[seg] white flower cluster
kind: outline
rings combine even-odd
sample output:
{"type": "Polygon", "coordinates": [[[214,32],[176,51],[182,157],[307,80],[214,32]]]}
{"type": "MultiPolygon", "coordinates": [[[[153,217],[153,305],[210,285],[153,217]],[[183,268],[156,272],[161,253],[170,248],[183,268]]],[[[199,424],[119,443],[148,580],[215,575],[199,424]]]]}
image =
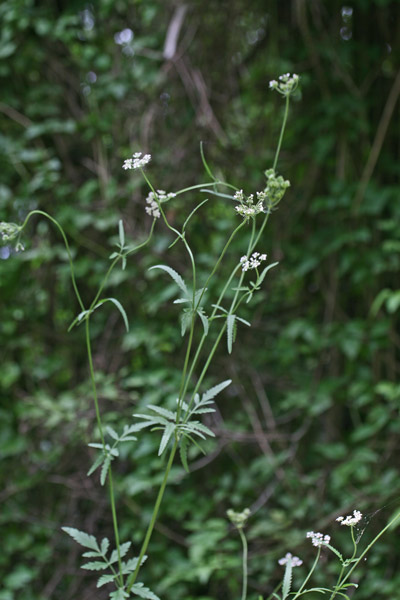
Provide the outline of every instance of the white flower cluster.
{"type": "Polygon", "coordinates": [[[243,192],[243,190],[240,190],[234,193],[234,199],[240,203],[235,208],[238,214],[244,217],[252,217],[264,211],[264,207],[263,202],[265,196],[264,192],[257,192],[257,202],[258,203],[254,204],[254,195],[252,194],[246,197],[243,192]]]}
{"type": "Polygon", "coordinates": [[[240,262],[243,272],[253,269],[256,269],[262,262],[266,260],[267,256],[266,254],[261,254],[258,252],[254,252],[249,258],[245,255],[241,257],[240,262]]]}
{"type": "Polygon", "coordinates": [[[331,537],[328,535],[324,535],[321,533],[316,533],[312,531],[309,531],[306,536],[307,538],[311,538],[312,544],[317,547],[321,547],[320,546],[329,544],[331,537]]]}
{"type": "Polygon", "coordinates": [[[167,193],[163,190],[157,190],[156,195],[151,191],[148,195],[146,199],[147,205],[145,209],[147,214],[148,214],[154,218],[160,218],[161,215],[157,201],[157,199],[159,203],[163,203],[176,196],[176,193],[167,193]]]}
{"type": "Polygon", "coordinates": [[[291,75],[289,72],[280,76],[279,77],[279,81],[273,80],[270,81],[269,84],[270,89],[275,90],[282,94],[283,96],[287,96],[294,92],[297,87],[299,80],[299,76],[296,74],[291,75]]]}
{"type": "Polygon", "coordinates": [[[341,516],[339,516],[336,520],[336,521],[340,522],[341,525],[351,526],[352,527],[356,525],[362,518],[362,514],[359,510],[354,510],[352,515],[349,515],[345,517],[341,516]]]}
{"type": "Polygon", "coordinates": [[[285,556],[278,561],[279,565],[286,565],[290,558],[291,562],[291,566],[293,567],[297,567],[303,565],[303,561],[296,556],[292,556],[292,554],[288,552],[285,556]]]}
{"type": "Polygon", "coordinates": [[[146,154],[142,156],[142,152],[138,152],[133,154],[131,158],[124,161],[122,168],[126,170],[131,169],[141,169],[150,162],[151,158],[151,154],[146,154]]]}

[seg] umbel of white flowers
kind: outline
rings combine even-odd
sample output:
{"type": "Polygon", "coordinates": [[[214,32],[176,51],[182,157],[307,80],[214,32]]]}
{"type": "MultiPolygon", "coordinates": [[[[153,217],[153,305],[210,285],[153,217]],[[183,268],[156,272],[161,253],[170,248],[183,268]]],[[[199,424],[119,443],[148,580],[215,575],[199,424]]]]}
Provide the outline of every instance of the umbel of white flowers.
{"type": "Polygon", "coordinates": [[[339,521],[341,525],[351,526],[355,526],[362,518],[362,514],[359,510],[354,510],[352,515],[349,515],[345,517],[341,516],[339,516],[336,520],[338,523],[339,521]]]}
{"type": "Polygon", "coordinates": [[[176,193],[167,193],[163,190],[157,190],[156,193],[150,191],[146,199],[147,205],[145,209],[147,214],[148,214],[154,218],[160,218],[161,214],[159,208],[159,204],[167,201],[176,196],[176,193]]]}
{"type": "Polygon", "coordinates": [[[240,258],[240,262],[243,272],[253,269],[256,269],[261,263],[267,259],[267,254],[261,254],[258,252],[254,252],[249,258],[245,255],[240,258]]]}
{"type": "Polygon", "coordinates": [[[294,92],[298,85],[299,79],[299,75],[287,73],[279,76],[278,80],[272,80],[268,83],[271,90],[275,90],[283,96],[287,96],[294,92]]]}
{"type": "Polygon", "coordinates": [[[317,532],[309,531],[306,536],[307,538],[311,538],[312,544],[317,547],[329,544],[331,538],[329,535],[325,535],[321,533],[317,532]]]}
{"type": "Polygon", "coordinates": [[[150,162],[151,158],[151,154],[146,154],[142,156],[142,152],[137,152],[132,155],[132,158],[125,160],[122,166],[122,168],[126,170],[137,169],[141,169],[150,162]]]}

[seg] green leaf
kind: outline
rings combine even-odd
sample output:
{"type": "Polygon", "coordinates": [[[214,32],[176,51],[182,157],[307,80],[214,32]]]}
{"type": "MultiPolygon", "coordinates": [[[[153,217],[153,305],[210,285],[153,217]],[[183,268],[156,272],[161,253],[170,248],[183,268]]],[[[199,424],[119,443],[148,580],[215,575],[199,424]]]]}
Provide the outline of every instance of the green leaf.
{"type": "Polygon", "coordinates": [[[109,455],[105,457],[101,470],[100,478],[100,482],[103,487],[105,484],[108,472],[111,462],[112,459],[110,455],[109,455]]]}
{"type": "Polygon", "coordinates": [[[185,283],[181,276],[173,269],[171,267],[164,265],[156,265],[152,267],[149,270],[155,269],[159,269],[163,270],[169,274],[170,276],[175,282],[187,297],[188,295],[188,291],[185,283]]]}
{"type": "Polygon", "coordinates": [[[287,559],[286,566],[283,580],[282,591],[282,600],[285,600],[288,596],[290,592],[292,580],[292,561],[290,557],[287,559]]]}
{"type": "Polygon", "coordinates": [[[194,433],[198,434],[198,432],[204,433],[205,434],[211,437],[215,437],[215,435],[208,427],[201,423],[197,421],[191,421],[185,425],[187,426],[185,427],[190,427],[190,430],[194,433]]]}
{"type": "Polygon", "coordinates": [[[193,209],[185,221],[183,225],[182,230],[184,232],[190,220],[197,210],[209,200],[207,199],[205,199],[193,209]]]}
{"type": "Polygon", "coordinates": [[[106,555],[110,544],[110,542],[108,538],[103,538],[101,544],[101,551],[103,555],[106,555]]]}
{"type": "Polygon", "coordinates": [[[143,583],[136,583],[131,587],[131,591],[135,593],[137,596],[148,599],[149,600],[160,600],[158,596],[157,596],[148,588],[143,586],[143,583]]]}
{"type": "Polygon", "coordinates": [[[228,314],[227,319],[227,345],[228,353],[231,354],[232,352],[232,347],[234,339],[234,327],[235,323],[236,315],[230,314],[228,314]]]}
{"type": "Polygon", "coordinates": [[[122,588],[120,588],[116,591],[115,591],[110,594],[110,599],[113,600],[123,600],[127,598],[129,598],[129,594],[122,588]]]}
{"type": "Polygon", "coordinates": [[[276,263],[272,263],[266,267],[265,268],[260,275],[257,280],[257,286],[259,286],[263,281],[268,271],[273,268],[279,264],[279,262],[274,262],[276,263]]]}
{"type": "Polygon", "coordinates": [[[86,563],[80,567],[87,570],[101,570],[105,569],[109,567],[109,564],[105,562],[101,561],[96,561],[92,562],[86,563]]]}
{"type": "Polygon", "coordinates": [[[107,432],[110,436],[111,437],[116,440],[119,440],[119,436],[115,430],[109,426],[106,426],[106,430],[107,432]]]}
{"type": "Polygon", "coordinates": [[[76,542],[84,547],[94,550],[100,551],[96,538],[93,536],[81,531],[74,528],[66,527],[62,527],[62,530],[73,538],[76,542]]]}
{"type": "Polygon", "coordinates": [[[176,417],[176,413],[161,407],[153,405],[148,405],[147,408],[167,418],[168,419],[175,421],[176,417]]]}
{"type": "Polygon", "coordinates": [[[114,575],[104,574],[98,579],[96,588],[99,588],[106,584],[113,582],[115,577],[114,575]]]}
{"type": "Polygon", "coordinates": [[[175,423],[168,423],[164,431],[160,444],[158,452],[158,456],[161,456],[165,449],[175,429],[175,423]]]}
{"type": "Polygon", "coordinates": [[[186,309],[182,312],[181,319],[181,335],[184,336],[187,329],[190,325],[192,320],[192,316],[193,314],[192,309],[186,309]]]}
{"type": "Polygon", "coordinates": [[[82,555],[83,558],[95,558],[102,557],[102,553],[97,551],[87,551],[89,552],[84,552],[82,555]]]}
{"type": "Polygon", "coordinates": [[[105,458],[105,456],[103,452],[102,452],[97,458],[89,470],[87,474],[87,476],[90,476],[103,462],[105,458]]]}
{"type": "MultiPolygon", "coordinates": [[[[138,561],[138,557],[133,557],[135,558],[130,559],[125,563],[124,561],[122,564],[122,573],[124,574],[128,574],[132,572],[136,569],[138,561]]],[[[142,566],[147,559],[147,555],[144,555],[141,561],[142,566]]]]}
{"type": "MultiPolygon", "coordinates": [[[[120,557],[123,558],[127,553],[128,552],[131,545],[131,542],[127,542],[120,545],[120,557]]],[[[110,564],[113,564],[118,561],[118,553],[117,549],[116,549],[112,552],[110,560],[110,564]]]]}
{"type": "Polygon", "coordinates": [[[209,176],[213,181],[217,181],[217,179],[213,174],[205,158],[205,156],[203,147],[203,143],[201,140],[200,145],[200,152],[203,165],[206,171],[209,176]]]}
{"type": "Polygon", "coordinates": [[[127,331],[129,331],[129,324],[127,316],[125,311],[122,305],[116,298],[111,297],[101,300],[95,307],[95,309],[107,302],[112,302],[120,312],[123,319],[127,331]]]}
{"type": "Polygon", "coordinates": [[[210,400],[217,396],[218,394],[232,383],[231,379],[222,382],[211,388],[203,394],[202,393],[201,404],[202,404],[206,401],[210,400]]]}
{"type": "Polygon", "coordinates": [[[197,313],[201,320],[203,325],[204,333],[206,335],[208,334],[209,328],[209,324],[207,316],[206,316],[202,310],[203,309],[199,309],[198,308],[197,313]]]}
{"type": "Polygon", "coordinates": [[[123,248],[125,244],[125,235],[124,231],[123,222],[122,220],[119,220],[119,237],[121,248],[123,248]]]}

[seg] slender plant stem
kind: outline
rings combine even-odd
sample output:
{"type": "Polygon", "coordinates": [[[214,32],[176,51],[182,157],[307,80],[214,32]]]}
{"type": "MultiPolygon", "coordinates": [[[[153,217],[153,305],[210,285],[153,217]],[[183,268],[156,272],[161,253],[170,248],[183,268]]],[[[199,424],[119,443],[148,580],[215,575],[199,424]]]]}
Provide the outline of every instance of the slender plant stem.
{"type": "Polygon", "coordinates": [[[127,586],[128,595],[137,578],[141,565],[143,559],[147,550],[158,514],[162,501],[166,486],[178,445],[178,441],[176,439],[171,450],[168,462],[165,471],[164,476],[156,501],[151,519],[141,549],[135,571],[128,579],[127,586]]]}
{"type": "Polygon", "coordinates": [[[318,549],[317,554],[312,567],[311,569],[304,580],[301,586],[297,592],[293,599],[294,600],[299,597],[312,575],[316,567],[320,557],[321,552],[321,548],[319,545],[318,549]]]}
{"type": "Polygon", "coordinates": [[[69,262],[72,285],[79,304],[82,310],[86,310],[85,309],[83,302],[77,286],[73,261],[72,256],[67,238],[64,231],[62,227],[58,222],[58,221],[45,212],[40,210],[32,210],[26,217],[21,227],[21,231],[24,229],[31,217],[36,214],[46,217],[49,220],[57,227],[62,236],[67,253],[69,262]]]}
{"type": "Polygon", "coordinates": [[[114,489],[113,482],[112,469],[110,464],[108,471],[108,478],[110,498],[111,509],[113,522],[114,535],[115,539],[118,558],[119,572],[120,584],[123,585],[122,563],[121,559],[120,544],[118,523],[116,510],[114,489]]]}
{"type": "Polygon", "coordinates": [[[278,161],[282,143],[286,126],[288,116],[290,100],[290,95],[287,95],[286,98],[284,114],[283,120],[280,133],[277,149],[275,155],[273,166],[274,171],[275,171],[278,161]]]}
{"type": "Polygon", "coordinates": [[[355,561],[353,565],[349,570],[344,578],[341,582],[341,585],[343,585],[352,573],[372,547],[385,532],[398,521],[400,520],[400,511],[391,520],[375,537],[361,554],[357,560],[355,561]]]}
{"type": "Polygon", "coordinates": [[[237,528],[242,542],[242,568],[243,574],[242,589],[242,593],[241,600],[246,600],[247,596],[247,584],[248,574],[247,569],[248,553],[248,549],[247,540],[242,528],[237,528]]]}

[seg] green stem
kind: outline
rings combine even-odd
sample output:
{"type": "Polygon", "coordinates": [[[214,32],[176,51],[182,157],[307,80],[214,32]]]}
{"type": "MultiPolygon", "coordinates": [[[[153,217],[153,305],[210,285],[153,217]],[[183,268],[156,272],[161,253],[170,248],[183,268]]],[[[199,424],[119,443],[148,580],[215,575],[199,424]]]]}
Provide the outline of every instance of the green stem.
{"type": "Polygon", "coordinates": [[[314,562],[312,567],[296,594],[293,598],[293,600],[294,600],[299,597],[312,575],[316,567],[320,557],[321,552],[321,548],[319,545],[317,555],[314,562]]]}
{"type": "Polygon", "coordinates": [[[90,376],[92,387],[93,396],[95,408],[96,418],[100,436],[103,447],[105,448],[105,442],[98,401],[97,386],[96,386],[94,369],[91,345],[90,334],[90,328],[89,324],[90,318],[89,315],[85,322],[85,332],[87,352],[88,360],[89,364],[90,376]]]}
{"type": "Polygon", "coordinates": [[[162,482],[156,501],[153,511],[152,517],[147,530],[145,538],[143,542],[135,571],[128,579],[127,586],[127,593],[129,593],[137,578],[141,565],[143,559],[147,550],[158,514],[168,480],[178,445],[176,440],[171,450],[171,451],[162,482]]]}
{"type": "Polygon", "coordinates": [[[243,574],[242,589],[242,593],[241,600],[246,600],[247,594],[247,584],[248,574],[247,570],[248,550],[247,540],[242,528],[239,528],[238,531],[241,538],[242,544],[242,570],[243,574]]]}
{"type": "Polygon", "coordinates": [[[400,519],[400,511],[376,536],[372,541],[366,548],[357,560],[349,570],[345,577],[341,582],[341,587],[345,583],[352,573],[372,547],[378,540],[394,523],[400,519]]]}
{"type": "Polygon", "coordinates": [[[32,210],[27,216],[21,227],[21,232],[25,227],[33,214],[37,214],[45,217],[53,223],[57,227],[61,234],[65,245],[68,257],[69,262],[72,285],[79,304],[83,312],[85,308],[78,289],[75,277],[75,272],[71,253],[68,241],[64,231],[62,227],[58,222],[58,221],[45,212],[40,210],[32,210]]]}
{"type": "Polygon", "coordinates": [[[283,120],[281,128],[280,135],[277,148],[275,155],[273,166],[274,171],[275,171],[278,161],[282,143],[286,126],[288,116],[290,99],[290,95],[287,95],[286,98],[285,108],[283,120]]]}
{"type": "Polygon", "coordinates": [[[114,534],[116,546],[118,557],[118,561],[120,581],[121,586],[123,586],[122,562],[121,560],[120,545],[119,532],[115,501],[114,488],[113,484],[112,471],[111,464],[108,470],[108,477],[110,497],[110,501],[112,514],[114,534]]]}

